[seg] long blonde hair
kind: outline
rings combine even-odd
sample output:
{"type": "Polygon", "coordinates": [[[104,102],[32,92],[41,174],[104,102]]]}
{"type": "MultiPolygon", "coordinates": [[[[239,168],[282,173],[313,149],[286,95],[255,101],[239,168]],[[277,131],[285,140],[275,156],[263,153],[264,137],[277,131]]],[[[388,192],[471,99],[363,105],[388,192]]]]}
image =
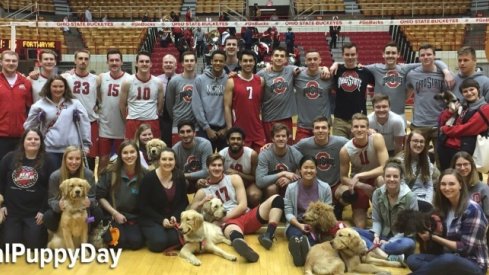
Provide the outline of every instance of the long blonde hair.
{"type": "Polygon", "coordinates": [[[60,184],[65,180],[74,177],[85,179],[85,168],[83,160],[81,162],[80,166],[76,172],[74,173],[76,174],[71,174],[67,166],[66,159],[69,153],[78,151],[82,157],[82,155],[83,155],[81,150],[78,146],[71,146],[66,147],[64,152],[60,169],[60,180],[59,184],[60,184]]]}

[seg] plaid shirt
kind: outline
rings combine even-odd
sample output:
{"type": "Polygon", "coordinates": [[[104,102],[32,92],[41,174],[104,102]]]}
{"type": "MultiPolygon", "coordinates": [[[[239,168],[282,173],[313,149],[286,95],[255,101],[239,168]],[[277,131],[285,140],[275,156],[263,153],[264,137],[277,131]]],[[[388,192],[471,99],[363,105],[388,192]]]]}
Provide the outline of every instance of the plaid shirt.
{"type": "Polygon", "coordinates": [[[468,205],[462,216],[454,218],[447,230],[446,238],[457,243],[457,248],[455,252],[461,256],[475,262],[483,271],[487,266],[489,261],[488,256],[488,251],[486,241],[486,233],[488,221],[479,205],[475,201],[470,200],[468,205]]]}

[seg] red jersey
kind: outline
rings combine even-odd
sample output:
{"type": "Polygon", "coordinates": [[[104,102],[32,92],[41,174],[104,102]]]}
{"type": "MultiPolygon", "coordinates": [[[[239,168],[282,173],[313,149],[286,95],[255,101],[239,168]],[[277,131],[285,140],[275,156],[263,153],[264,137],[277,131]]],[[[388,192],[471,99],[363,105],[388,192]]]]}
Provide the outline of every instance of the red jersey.
{"type": "Polygon", "coordinates": [[[246,137],[245,141],[250,142],[260,140],[260,141],[265,139],[265,135],[260,117],[260,113],[261,109],[263,92],[261,83],[261,79],[258,75],[254,74],[251,80],[244,79],[239,75],[234,78],[234,86],[233,99],[232,103],[234,116],[234,126],[240,127],[246,133],[246,137]]]}

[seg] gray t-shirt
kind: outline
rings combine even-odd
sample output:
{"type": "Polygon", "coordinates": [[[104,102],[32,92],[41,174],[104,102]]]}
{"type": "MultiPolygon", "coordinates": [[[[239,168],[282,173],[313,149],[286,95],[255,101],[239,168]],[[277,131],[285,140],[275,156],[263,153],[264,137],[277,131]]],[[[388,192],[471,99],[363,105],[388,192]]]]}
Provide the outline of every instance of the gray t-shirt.
{"type": "Polygon", "coordinates": [[[173,127],[176,127],[180,121],[188,120],[195,123],[196,121],[194,114],[192,110],[191,104],[194,88],[195,78],[190,79],[186,78],[181,75],[175,75],[170,81],[167,86],[166,94],[165,98],[166,102],[166,106],[173,121],[173,127]]]}
{"type": "Polygon", "coordinates": [[[419,62],[418,64],[403,64],[401,65],[397,64],[395,69],[391,70],[386,68],[386,64],[375,64],[367,65],[366,67],[373,75],[375,79],[375,85],[374,89],[375,93],[381,93],[389,97],[391,106],[391,110],[396,113],[401,115],[405,113],[405,102],[407,98],[406,80],[406,76],[409,71],[419,66],[419,62]]]}
{"type": "Polygon", "coordinates": [[[317,162],[317,177],[331,186],[334,186],[340,182],[340,160],[339,155],[340,149],[349,141],[344,137],[330,135],[329,138],[328,144],[324,145],[319,145],[314,141],[314,137],[305,138],[301,140],[292,147],[294,147],[305,156],[311,156],[315,158],[317,162]]]}
{"type": "Polygon", "coordinates": [[[278,179],[277,174],[282,171],[287,171],[295,173],[299,167],[299,163],[302,155],[298,150],[292,147],[288,146],[286,154],[282,156],[277,156],[274,151],[274,144],[268,148],[263,150],[259,153],[257,166],[255,176],[256,174],[256,183],[259,188],[264,188],[274,183],[278,179]]]}
{"type": "Polygon", "coordinates": [[[424,72],[422,67],[421,66],[409,72],[407,76],[407,87],[414,89],[414,103],[413,118],[412,125],[420,127],[436,127],[438,124],[438,118],[444,107],[444,103],[440,100],[435,99],[434,96],[442,91],[445,87],[443,74],[438,68],[436,72],[424,72]]]}
{"type": "Polygon", "coordinates": [[[181,141],[175,144],[172,148],[175,152],[177,166],[186,173],[190,173],[190,179],[195,180],[207,177],[207,173],[206,162],[208,156],[212,154],[212,146],[209,140],[199,137],[195,137],[194,140],[195,143],[193,147],[189,149],[184,148],[181,141]]]}
{"type": "Polygon", "coordinates": [[[330,80],[321,80],[319,72],[317,75],[313,76],[308,75],[307,71],[302,71],[295,79],[294,86],[296,90],[295,96],[298,116],[298,127],[309,129],[312,129],[312,123],[315,118],[319,116],[323,116],[328,118],[331,116],[330,103],[330,91],[332,83],[330,80]]]}
{"type": "Polygon", "coordinates": [[[294,94],[294,82],[293,84],[295,66],[288,65],[284,67],[282,71],[278,72],[269,72],[265,69],[258,72],[258,75],[264,78],[265,82],[265,90],[263,94],[262,109],[262,120],[265,122],[275,121],[289,118],[296,114],[296,106],[294,94]]]}
{"type": "Polygon", "coordinates": [[[388,151],[391,151],[395,149],[395,137],[405,136],[405,128],[404,119],[399,115],[391,111],[390,110],[388,120],[383,124],[378,123],[377,119],[374,112],[368,115],[369,125],[370,128],[375,130],[379,133],[384,137],[385,144],[388,151]]]}

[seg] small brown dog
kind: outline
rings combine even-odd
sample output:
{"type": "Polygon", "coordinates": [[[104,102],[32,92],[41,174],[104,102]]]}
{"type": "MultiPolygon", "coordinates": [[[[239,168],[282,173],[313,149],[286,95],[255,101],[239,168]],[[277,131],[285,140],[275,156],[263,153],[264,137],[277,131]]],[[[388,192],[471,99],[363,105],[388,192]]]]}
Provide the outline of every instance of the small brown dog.
{"type": "Polygon", "coordinates": [[[159,160],[161,152],[161,151],[167,147],[166,143],[161,140],[157,138],[154,138],[147,142],[146,147],[146,151],[148,158],[150,161],[148,168],[148,170],[152,170],[156,169],[159,165],[159,160]]]}
{"type": "Polygon", "coordinates": [[[362,263],[361,257],[367,253],[367,248],[365,243],[358,233],[353,228],[342,228],[337,231],[335,237],[332,241],[319,244],[312,247],[307,256],[305,267],[305,274],[341,274],[357,272],[368,274],[390,274],[389,272],[381,269],[371,264],[362,263]]]}
{"type": "Polygon", "coordinates": [[[64,200],[64,207],[58,229],[53,235],[53,237],[48,244],[48,248],[63,248],[74,249],[83,243],[87,243],[88,239],[88,228],[87,219],[88,215],[84,202],[87,198],[88,193],[91,186],[86,180],[78,178],[71,178],[62,182],[59,188],[61,195],[61,199],[64,200]]]}
{"type": "Polygon", "coordinates": [[[224,243],[231,245],[231,241],[225,238],[220,227],[211,223],[204,221],[203,215],[194,210],[188,210],[181,213],[180,231],[183,235],[185,243],[180,251],[179,255],[194,265],[198,266],[201,265],[201,261],[193,254],[197,252],[210,252],[231,261],[236,261],[237,257],[223,250],[216,245],[219,243],[224,243]]]}
{"type": "Polygon", "coordinates": [[[205,221],[213,223],[215,221],[220,221],[226,214],[226,210],[224,209],[223,202],[218,198],[213,198],[210,200],[205,202],[203,206],[202,207],[202,213],[205,221]]]}
{"type": "Polygon", "coordinates": [[[348,227],[342,222],[337,220],[334,214],[334,208],[330,205],[320,201],[310,203],[303,217],[304,223],[308,224],[311,228],[311,232],[319,242],[332,239],[335,235],[338,229],[348,227]]]}

